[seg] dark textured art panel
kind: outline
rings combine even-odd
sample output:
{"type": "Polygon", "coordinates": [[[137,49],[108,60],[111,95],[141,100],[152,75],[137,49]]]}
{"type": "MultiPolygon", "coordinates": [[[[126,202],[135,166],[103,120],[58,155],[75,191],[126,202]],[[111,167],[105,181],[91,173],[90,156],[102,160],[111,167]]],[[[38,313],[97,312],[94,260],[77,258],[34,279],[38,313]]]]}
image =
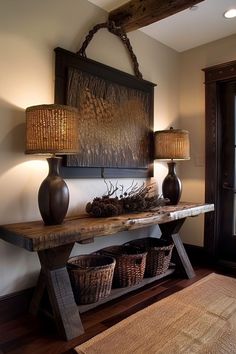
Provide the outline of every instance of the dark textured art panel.
{"type": "Polygon", "coordinates": [[[154,90],[155,84],[85,57],[61,48],[56,48],[55,77],[55,103],[71,105],[79,108],[79,138],[80,149],[78,155],[64,156],[61,173],[64,178],[117,178],[125,177],[144,178],[153,176],[153,116],[154,90]]]}
{"type": "Polygon", "coordinates": [[[139,167],[144,168],[148,166],[150,159],[150,116],[151,104],[148,93],[140,90],[129,88],[119,84],[112,82],[75,68],[69,68],[68,73],[67,104],[79,108],[79,136],[80,150],[77,156],[69,156],[67,159],[67,166],[100,167],[116,167],[135,168],[139,167]]]}

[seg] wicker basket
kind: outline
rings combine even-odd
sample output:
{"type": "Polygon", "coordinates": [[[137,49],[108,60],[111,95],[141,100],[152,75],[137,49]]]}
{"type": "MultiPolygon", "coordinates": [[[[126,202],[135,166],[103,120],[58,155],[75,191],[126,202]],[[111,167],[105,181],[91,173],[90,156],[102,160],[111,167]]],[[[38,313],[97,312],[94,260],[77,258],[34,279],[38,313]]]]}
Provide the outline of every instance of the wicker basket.
{"type": "Polygon", "coordinates": [[[162,273],[166,272],[170,264],[171,257],[173,248],[174,245],[165,240],[149,237],[148,238],[144,238],[131,241],[125,245],[131,245],[139,249],[143,252],[147,252],[146,267],[144,277],[151,277],[162,274],[162,273]]]}
{"type": "Polygon", "coordinates": [[[114,272],[113,283],[113,287],[123,287],[132,286],[142,281],[143,280],[146,262],[146,258],[147,252],[140,252],[137,248],[130,246],[126,246],[120,245],[122,246],[113,246],[105,248],[97,252],[100,254],[108,255],[114,257],[116,260],[116,264],[114,272]]]}
{"type": "Polygon", "coordinates": [[[106,297],[111,293],[112,282],[116,260],[113,258],[108,256],[96,255],[80,255],[82,256],[71,257],[68,261],[67,266],[69,273],[71,281],[76,303],[79,304],[86,304],[93,303],[98,301],[102,298],[106,297]]]}

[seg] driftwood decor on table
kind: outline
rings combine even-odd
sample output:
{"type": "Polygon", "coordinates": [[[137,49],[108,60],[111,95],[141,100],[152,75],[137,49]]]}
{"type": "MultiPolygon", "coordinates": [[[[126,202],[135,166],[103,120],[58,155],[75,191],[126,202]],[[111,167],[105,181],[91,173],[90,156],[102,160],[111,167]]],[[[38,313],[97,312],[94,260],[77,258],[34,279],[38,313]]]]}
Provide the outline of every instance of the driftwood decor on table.
{"type": "Polygon", "coordinates": [[[125,189],[123,185],[118,186],[118,182],[114,186],[111,181],[107,182],[105,181],[107,188],[107,193],[100,197],[94,198],[92,202],[87,203],[86,208],[86,212],[92,216],[97,217],[105,217],[116,216],[124,213],[142,211],[147,211],[157,207],[166,205],[169,203],[169,199],[165,199],[160,196],[156,193],[156,184],[154,183],[147,185],[143,183],[140,187],[137,183],[132,182],[132,183],[129,187],[125,189]]]}
{"type": "Polygon", "coordinates": [[[151,161],[153,156],[152,149],[153,115],[153,96],[155,84],[142,79],[142,75],[139,70],[137,59],[125,32],[110,23],[98,24],[90,31],[78,53],[72,53],[60,48],[55,49],[56,59],[55,102],[77,107],[79,111],[79,139],[80,149],[78,154],[65,157],[63,173],[66,177],[102,177],[106,178],[117,177],[147,177],[152,175],[151,161]],[[130,55],[134,70],[135,77],[123,72],[87,58],[85,51],[93,36],[100,28],[106,28],[121,39],[130,55]]]}

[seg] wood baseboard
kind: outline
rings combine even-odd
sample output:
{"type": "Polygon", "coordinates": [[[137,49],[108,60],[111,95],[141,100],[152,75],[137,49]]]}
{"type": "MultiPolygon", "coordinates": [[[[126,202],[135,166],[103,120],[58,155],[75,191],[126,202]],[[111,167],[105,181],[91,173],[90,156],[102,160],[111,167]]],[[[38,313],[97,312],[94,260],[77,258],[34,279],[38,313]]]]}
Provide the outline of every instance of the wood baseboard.
{"type": "Polygon", "coordinates": [[[13,293],[0,297],[0,315],[1,323],[6,322],[24,314],[28,312],[29,305],[33,295],[34,288],[29,288],[18,292],[13,293]]]}
{"type": "Polygon", "coordinates": [[[204,247],[193,245],[188,244],[184,244],[184,246],[189,257],[189,258],[193,265],[209,265],[213,264],[213,261],[209,256],[204,248],[204,247]]]}

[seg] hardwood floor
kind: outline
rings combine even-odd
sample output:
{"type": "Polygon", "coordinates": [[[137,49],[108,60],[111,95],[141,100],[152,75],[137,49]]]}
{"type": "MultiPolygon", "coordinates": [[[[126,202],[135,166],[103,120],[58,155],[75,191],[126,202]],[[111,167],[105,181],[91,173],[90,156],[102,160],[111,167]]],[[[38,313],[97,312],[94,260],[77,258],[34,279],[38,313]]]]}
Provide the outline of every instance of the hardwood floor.
{"type": "Polygon", "coordinates": [[[0,354],[6,353],[13,354],[69,354],[74,353],[73,348],[77,345],[85,341],[139,310],[167,296],[186,287],[212,272],[212,268],[201,267],[195,268],[197,276],[190,280],[184,279],[177,275],[166,278],[151,284],[142,289],[126,295],[119,299],[108,303],[81,315],[82,320],[86,331],[84,335],[67,342],[59,339],[52,324],[45,322],[45,320],[33,317],[27,313],[23,316],[17,317],[11,320],[4,318],[0,318],[0,354]]]}

